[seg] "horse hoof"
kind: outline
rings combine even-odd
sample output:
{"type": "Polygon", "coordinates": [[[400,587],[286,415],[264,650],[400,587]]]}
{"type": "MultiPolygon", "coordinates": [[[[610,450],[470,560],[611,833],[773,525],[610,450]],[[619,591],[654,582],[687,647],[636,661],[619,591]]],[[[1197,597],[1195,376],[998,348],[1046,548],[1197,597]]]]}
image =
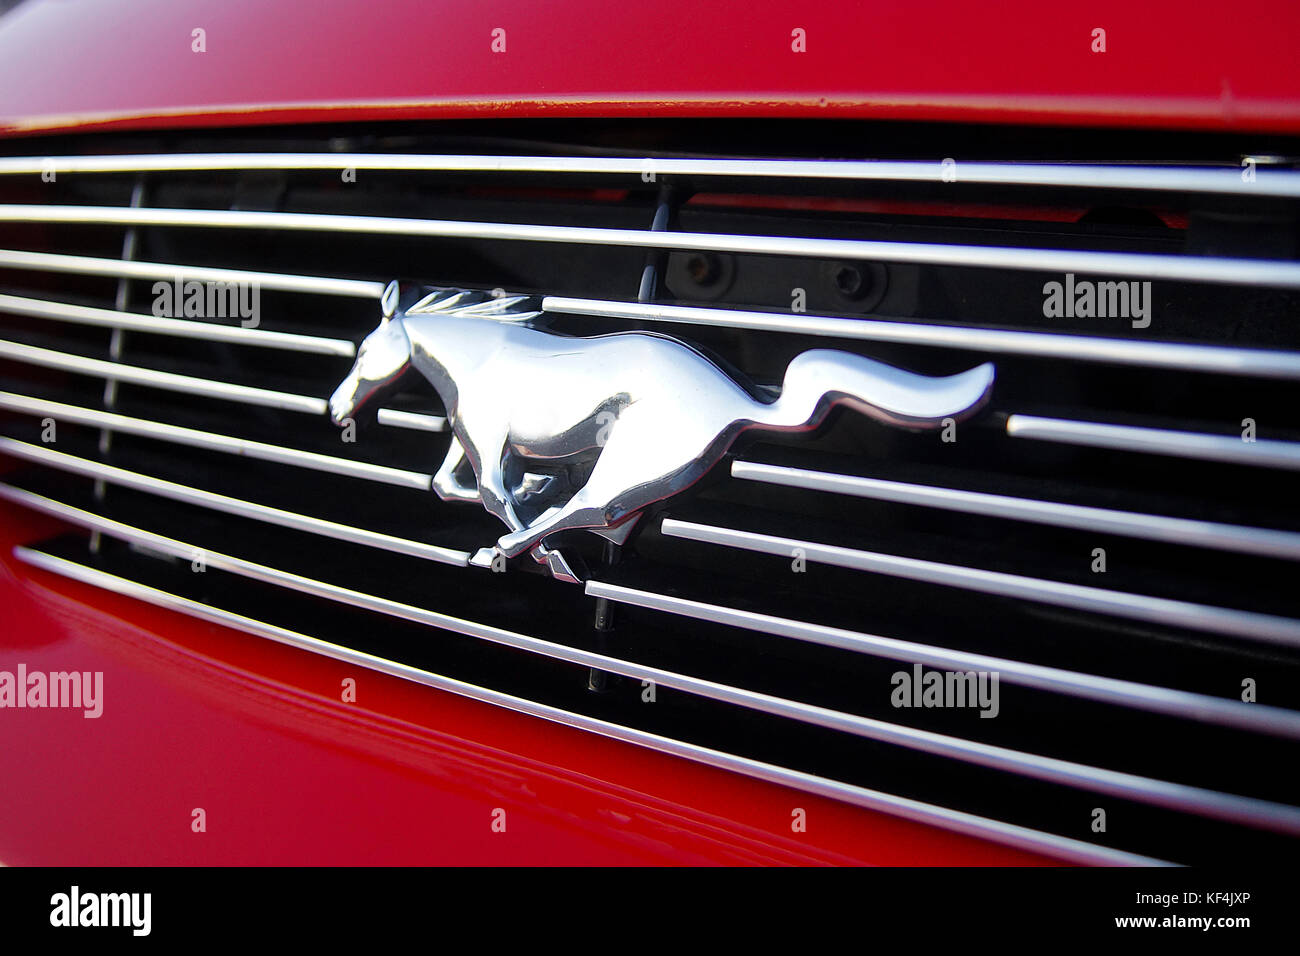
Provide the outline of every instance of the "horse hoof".
{"type": "Polygon", "coordinates": [[[525,551],[531,551],[536,545],[527,545],[531,537],[527,528],[523,530],[509,533],[497,539],[496,544],[496,551],[510,557],[516,557],[525,551]]]}
{"type": "Polygon", "coordinates": [[[569,583],[582,584],[582,579],[575,573],[559,551],[551,550],[546,555],[546,564],[553,578],[569,583]]]}

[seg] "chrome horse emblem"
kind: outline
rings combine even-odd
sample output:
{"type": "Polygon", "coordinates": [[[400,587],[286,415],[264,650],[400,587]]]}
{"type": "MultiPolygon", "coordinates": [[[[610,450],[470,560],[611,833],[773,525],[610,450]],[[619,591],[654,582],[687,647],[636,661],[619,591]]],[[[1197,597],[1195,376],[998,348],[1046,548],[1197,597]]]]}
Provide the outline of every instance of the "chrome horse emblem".
{"type": "Polygon", "coordinates": [[[361,344],[354,367],[330,399],[331,419],[339,425],[414,369],[432,385],[443,402],[454,437],[432,486],[443,500],[478,502],[510,529],[490,548],[481,549],[471,563],[489,565],[498,554],[510,558],[528,552],[560,579],[578,580],[562,555],[545,544],[549,535],[583,528],[622,544],[646,507],[686,490],[718,463],[739,436],[747,431],[802,432],[816,428],[836,404],[846,406],[879,421],[910,428],[937,428],[945,418],[967,415],[982,405],[991,390],[995,369],[989,362],[948,378],[918,375],[848,352],[820,349],[803,352],[789,363],[779,397],[765,402],[690,346],[664,335],[632,331],[587,338],[558,335],[527,326],[539,314],[524,296],[494,298],[485,293],[456,290],[402,293],[391,283],[384,295],[384,318],[361,344]]]}

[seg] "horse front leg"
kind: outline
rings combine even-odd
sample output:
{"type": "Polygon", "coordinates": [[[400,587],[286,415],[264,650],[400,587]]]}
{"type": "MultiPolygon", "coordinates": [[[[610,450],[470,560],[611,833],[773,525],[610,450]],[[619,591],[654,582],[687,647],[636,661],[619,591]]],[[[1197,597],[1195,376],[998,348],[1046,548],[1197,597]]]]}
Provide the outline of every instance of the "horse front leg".
{"type": "MultiPolygon", "coordinates": [[[[479,500],[485,509],[503,522],[515,533],[526,527],[515,510],[514,501],[504,482],[504,456],[506,448],[504,439],[480,444],[467,432],[469,439],[465,456],[472,465],[477,461],[478,486],[475,500],[479,500]]],[[[470,565],[498,570],[497,562],[503,557],[496,547],[484,547],[479,549],[470,559],[470,565]]]]}
{"type": "Polygon", "coordinates": [[[497,517],[513,531],[521,530],[526,525],[515,512],[515,503],[509,489],[505,487],[504,473],[506,456],[508,450],[505,434],[495,434],[486,439],[467,429],[465,451],[472,465],[477,460],[478,467],[474,469],[478,477],[477,498],[488,512],[497,517]]]}
{"type": "Polygon", "coordinates": [[[481,498],[477,485],[469,486],[462,483],[457,474],[467,462],[467,456],[458,438],[453,434],[444,461],[433,479],[432,486],[434,490],[443,501],[480,502],[481,498]]]}

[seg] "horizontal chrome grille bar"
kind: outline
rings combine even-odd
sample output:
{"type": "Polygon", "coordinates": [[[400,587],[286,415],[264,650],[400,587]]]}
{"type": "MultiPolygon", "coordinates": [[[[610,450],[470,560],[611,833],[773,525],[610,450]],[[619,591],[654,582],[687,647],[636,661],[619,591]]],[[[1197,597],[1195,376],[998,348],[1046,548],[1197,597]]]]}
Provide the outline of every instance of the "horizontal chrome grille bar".
{"type": "Polygon", "coordinates": [[[356,280],[176,264],[0,249],[0,268],[94,275],[133,279],[173,281],[177,279],[200,281],[253,283],[262,289],[291,292],[335,295],[379,300],[387,283],[356,280]]]}
{"type": "Polygon", "coordinates": [[[356,354],[355,345],[349,340],[279,332],[241,326],[229,326],[192,319],[180,319],[77,305],[55,301],[0,294],[0,311],[27,316],[176,337],[190,338],[352,358],[356,354]]]}
{"type": "Polygon", "coordinates": [[[665,535],[712,544],[786,557],[801,551],[806,560],[933,584],[1105,614],[1300,648],[1300,620],[1149,596],[903,557],[684,521],[668,518],[661,523],[665,535]]]}
{"type": "Polygon", "coordinates": [[[585,585],[587,595],[656,611],[893,660],[958,671],[997,672],[1001,681],[1051,692],[1196,721],[1300,740],[1300,713],[1277,707],[1249,704],[1213,696],[940,647],[685,599],[591,580],[585,585]]]}
{"type": "Polygon", "coordinates": [[[408,412],[389,408],[379,408],[376,418],[377,424],[414,430],[433,432],[441,432],[446,430],[447,424],[447,418],[428,414],[408,412]]]}
{"type": "Polygon", "coordinates": [[[626,175],[640,179],[644,174],[710,177],[779,178],[1028,186],[1176,191],[1300,198],[1300,177],[1294,171],[1256,168],[1253,182],[1245,182],[1238,168],[1111,164],[989,162],[894,161],[791,160],[779,159],[471,155],[340,153],[199,153],[40,157],[9,157],[0,159],[0,174],[160,172],[270,170],[481,172],[626,175]]]}
{"type": "Polygon", "coordinates": [[[324,415],[328,407],[325,400],[312,397],[205,379],[95,359],[70,353],[64,353],[0,339],[0,358],[77,374],[212,398],[314,415],[324,415]]]}
{"type": "Polygon", "coordinates": [[[732,477],[791,487],[1014,520],[1142,538],[1169,543],[1226,550],[1300,561],[1300,533],[1067,504],[1058,502],[990,494],[936,486],[913,484],[744,461],[732,462],[732,477]]]}
{"type": "Polygon", "coordinates": [[[460,566],[468,566],[468,553],[325,520],[199,489],[89,460],[0,436],[0,452],[29,461],[116,485],[233,515],[409,556],[460,566]]]}
{"type": "Polygon", "coordinates": [[[205,565],[303,593],[436,628],[445,629],[572,664],[604,670],[712,700],[932,754],[1118,797],[1290,833],[1300,833],[1300,808],[1089,766],[845,713],[590,652],[314,580],[137,529],[45,498],[39,505],[42,510],[113,536],[185,559],[202,552],[205,565]]]}
{"type": "Polygon", "coordinates": [[[1231,464],[1290,469],[1300,469],[1300,443],[1272,440],[1246,441],[1238,437],[1050,418],[1018,414],[1013,414],[1007,418],[1006,433],[1012,437],[1118,450],[1226,462],[1231,464]]]}
{"type": "Polygon", "coordinates": [[[432,478],[429,474],[367,463],[178,426],[4,392],[0,392],[0,408],[104,429],[109,431],[134,435],[262,460],[425,491],[430,490],[432,478]]]}
{"type": "Polygon", "coordinates": [[[888,320],[771,313],[721,308],[693,307],[547,296],[541,305],[545,311],[630,320],[686,324],[835,337],[1037,357],[1284,379],[1300,379],[1300,352],[1175,343],[1152,342],[1079,335],[922,324],[888,320]]]}
{"type": "Polygon", "coordinates": [[[1072,272],[1148,279],[1300,288],[1300,262],[1165,254],[964,245],[889,241],[676,232],[611,228],[256,211],[13,204],[0,206],[0,222],[51,222],[118,225],[274,229],[332,233],[394,235],[424,237],[569,243],[754,254],[878,260],[943,266],[1022,269],[1059,273],[1072,272]]]}
{"type": "Polygon", "coordinates": [[[434,674],[229,612],[28,548],[18,547],[13,553],[24,562],[62,576],[261,637],[445,691],[690,760],[923,823],[1076,862],[1113,865],[1167,865],[1162,861],[856,786],[673,739],[564,710],[434,674]]]}

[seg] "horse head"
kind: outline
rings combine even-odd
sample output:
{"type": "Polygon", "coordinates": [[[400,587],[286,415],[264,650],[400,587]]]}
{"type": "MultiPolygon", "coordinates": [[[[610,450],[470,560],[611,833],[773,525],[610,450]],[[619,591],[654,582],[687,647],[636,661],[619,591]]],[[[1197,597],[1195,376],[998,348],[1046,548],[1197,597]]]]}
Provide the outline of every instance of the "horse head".
{"type": "Polygon", "coordinates": [[[358,349],[356,360],[350,372],[334,392],[329,401],[330,415],[334,424],[342,424],[370,400],[397,382],[411,366],[411,345],[401,318],[385,315],[378,327],[365,338],[358,349]]]}

